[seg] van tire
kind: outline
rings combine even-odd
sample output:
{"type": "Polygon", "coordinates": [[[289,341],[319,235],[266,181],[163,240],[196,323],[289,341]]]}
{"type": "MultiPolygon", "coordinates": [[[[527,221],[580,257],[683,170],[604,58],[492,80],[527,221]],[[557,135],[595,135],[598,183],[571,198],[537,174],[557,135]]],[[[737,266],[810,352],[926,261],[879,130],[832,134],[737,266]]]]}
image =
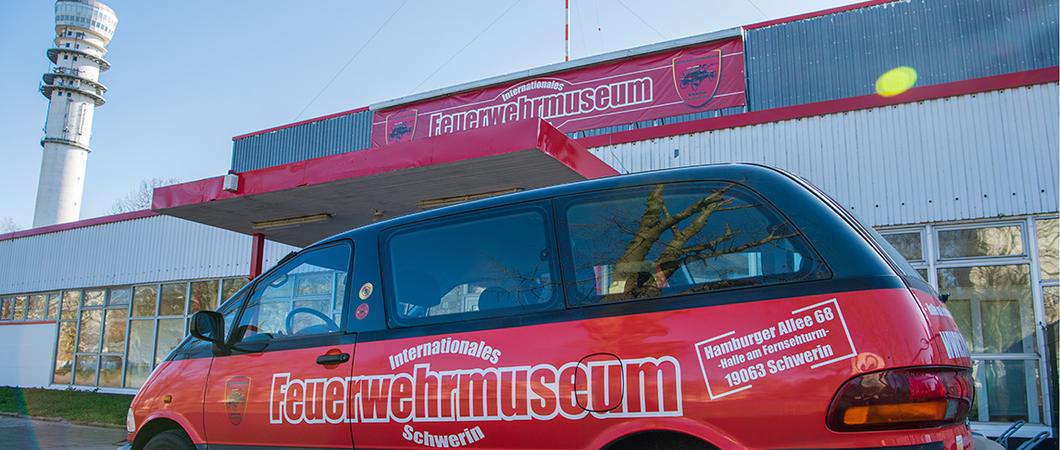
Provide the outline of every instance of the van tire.
{"type": "Polygon", "coordinates": [[[716,447],[693,436],[677,432],[661,431],[651,431],[631,435],[605,446],[603,450],[716,450],[716,447]]]}
{"type": "Polygon", "coordinates": [[[143,450],[196,450],[195,446],[183,431],[178,429],[163,431],[152,437],[144,447],[143,450]]]}

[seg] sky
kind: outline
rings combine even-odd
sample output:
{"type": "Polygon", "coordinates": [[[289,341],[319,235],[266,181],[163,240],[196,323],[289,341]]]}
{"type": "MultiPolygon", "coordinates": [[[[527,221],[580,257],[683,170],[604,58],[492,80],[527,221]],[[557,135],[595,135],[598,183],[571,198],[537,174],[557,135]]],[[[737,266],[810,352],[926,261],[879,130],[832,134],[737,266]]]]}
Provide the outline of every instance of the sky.
{"type": "MultiPolygon", "coordinates": [[[[108,87],[106,105],[96,109],[81,218],[105,216],[115,202],[149,178],[195,180],[224,174],[230,167],[232,136],[442,87],[562,61],[564,54],[564,0],[342,1],[182,1],[104,0],[120,18],[106,57],[113,65],[99,80],[108,87]]],[[[37,90],[43,73],[50,68],[45,53],[54,38],[54,3],[47,0],[7,0],[0,3],[0,219],[28,228],[32,221],[41,157],[40,146],[48,101],[37,90]]],[[[846,0],[571,0],[572,59],[853,3],[846,0]]]]}

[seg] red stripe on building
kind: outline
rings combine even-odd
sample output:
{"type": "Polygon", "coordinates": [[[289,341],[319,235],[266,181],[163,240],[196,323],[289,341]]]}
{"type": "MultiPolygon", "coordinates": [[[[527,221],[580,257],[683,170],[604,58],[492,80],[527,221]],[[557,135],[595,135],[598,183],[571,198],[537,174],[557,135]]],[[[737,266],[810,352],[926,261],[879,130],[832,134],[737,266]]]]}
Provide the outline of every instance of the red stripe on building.
{"type": "Polygon", "coordinates": [[[802,20],[864,8],[892,3],[902,0],[870,0],[862,2],[797,15],[775,19],[765,21],[743,26],[744,29],[749,30],[802,20]]]}

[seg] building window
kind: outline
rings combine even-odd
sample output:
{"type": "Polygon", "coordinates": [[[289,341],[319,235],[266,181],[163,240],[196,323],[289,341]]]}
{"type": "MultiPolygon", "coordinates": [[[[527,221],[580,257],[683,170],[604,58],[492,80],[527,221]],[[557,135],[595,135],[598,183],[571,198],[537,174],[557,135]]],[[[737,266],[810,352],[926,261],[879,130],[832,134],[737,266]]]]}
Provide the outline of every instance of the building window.
{"type": "Polygon", "coordinates": [[[922,238],[922,232],[918,230],[910,232],[902,232],[883,234],[884,238],[908,261],[912,263],[923,261],[922,238]]]}
{"type": "Polygon", "coordinates": [[[197,311],[216,308],[222,300],[232,295],[248,282],[243,278],[229,278],[102,288],[65,290],[61,293],[41,293],[0,298],[0,320],[16,320],[15,310],[21,308],[20,319],[41,317],[58,320],[55,355],[52,384],[112,388],[139,388],[149,374],[186,335],[187,317],[197,311]]]}
{"type": "Polygon", "coordinates": [[[58,293],[38,293],[37,294],[19,295],[4,297],[0,298],[0,321],[22,321],[37,322],[56,319],[57,313],[58,293]]]}
{"type": "Polygon", "coordinates": [[[881,231],[889,242],[943,294],[949,294],[947,305],[972,351],[974,377],[976,381],[976,399],[971,412],[971,420],[979,422],[1013,422],[1019,420],[1045,425],[1054,425],[1057,408],[1056,369],[1058,304],[1060,300],[1060,232],[1057,218],[1053,216],[967,224],[938,224],[881,231]]]}
{"type": "Polygon", "coordinates": [[[969,258],[995,256],[1014,256],[1023,254],[1023,240],[1020,226],[966,228],[938,231],[939,255],[940,259],[969,258]]]}

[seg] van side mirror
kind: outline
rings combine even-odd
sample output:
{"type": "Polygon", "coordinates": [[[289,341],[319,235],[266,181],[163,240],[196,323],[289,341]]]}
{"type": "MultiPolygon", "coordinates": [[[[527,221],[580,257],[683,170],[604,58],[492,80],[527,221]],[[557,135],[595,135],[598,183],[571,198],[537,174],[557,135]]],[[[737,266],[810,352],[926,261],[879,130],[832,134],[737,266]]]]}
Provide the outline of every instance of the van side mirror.
{"type": "Polygon", "coordinates": [[[225,343],[224,330],[224,319],[222,315],[215,311],[207,311],[203,310],[195,313],[192,317],[189,327],[189,332],[194,338],[213,343],[215,347],[224,347],[225,343]]]}

